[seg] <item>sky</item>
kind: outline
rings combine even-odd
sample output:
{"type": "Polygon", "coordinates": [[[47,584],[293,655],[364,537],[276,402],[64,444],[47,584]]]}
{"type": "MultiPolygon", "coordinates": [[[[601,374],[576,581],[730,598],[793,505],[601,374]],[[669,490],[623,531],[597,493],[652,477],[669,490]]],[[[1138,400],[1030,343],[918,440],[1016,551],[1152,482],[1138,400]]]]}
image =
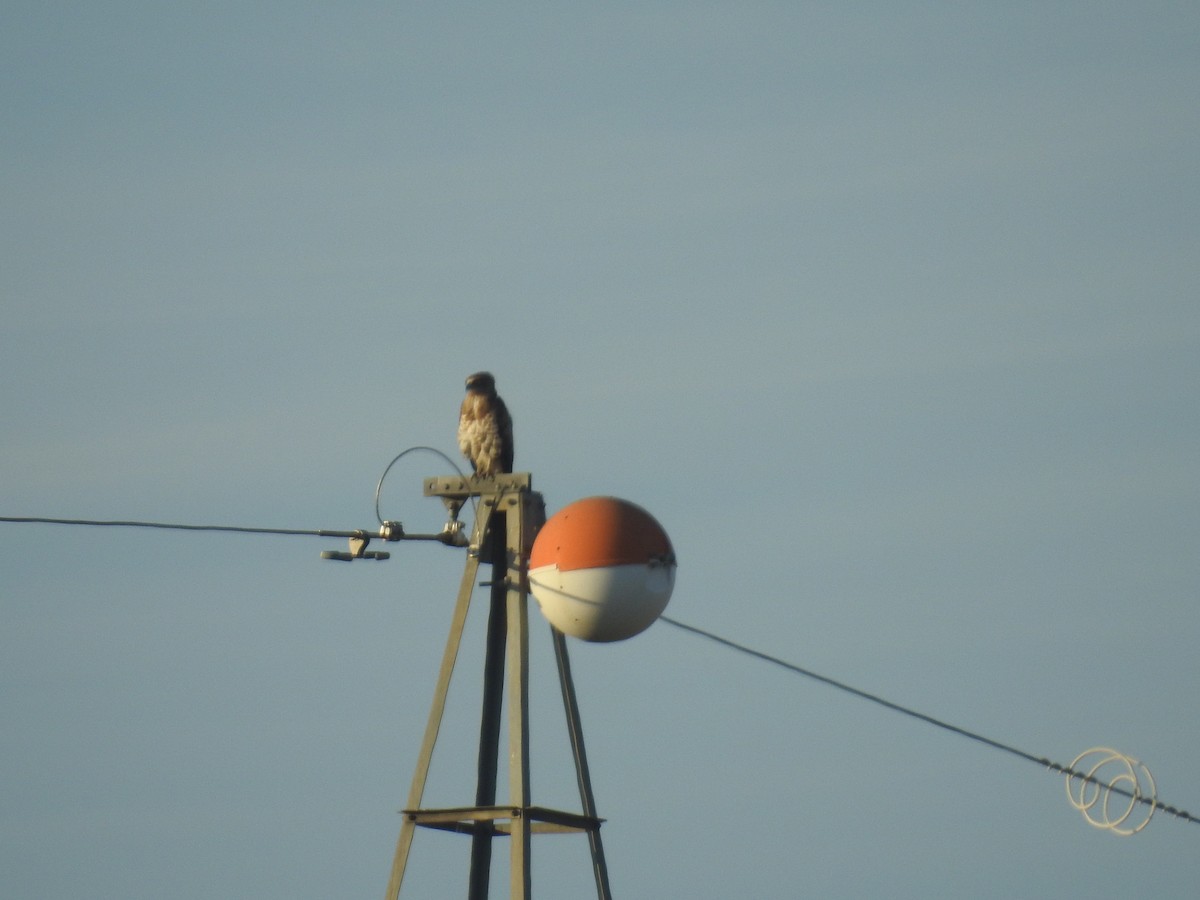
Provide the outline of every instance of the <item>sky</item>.
{"type": "MultiPolygon", "coordinates": [[[[451,455],[464,376],[490,369],[516,420],[516,461],[553,512],[584,496],[615,495],[646,507],[668,531],[680,561],[669,616],[1064,765],[1100,745],[1146,762],[1164,802],[1199,813],[1200,583],[1200,9],[1189,3],[438,3],[15,3],[0,10],[0,421],[0,515],[339,530],[376,527],[375,490],[390,460],[418,444],[451,455]]],[[[465,557],[439,544],[397,543],[388,562],[323,562],[336,539],[0,523],[0,895],[15,897],[329,898],[382,896],[465,557]]],[[[659,623],[625,643],[569,644],[614,897],[1193,897],[1200,878],[1200,828],[1161,814],[1133,838],[1092,829],[1068,803],[1061,778],[1031,764],[659,623]]],[[[483,633],[481,590],[473,607],[424,801],[430,807],[472,803],[483,633]]],[[[548,631],[531,607],[532,801],[578,810],[548,631]]],[[[451,466],[427,452],[407,454],[384,479],[379,508],[412,531],[437,530],[444,511],[420,486],[451,466]]],[[[419,832],[401,896],[463,895],[469,846],[461,836],[419,832]]],[[[587,841],[575,835],[534,838],[533,885],[538,896],[590,896],[587,841]]]]}

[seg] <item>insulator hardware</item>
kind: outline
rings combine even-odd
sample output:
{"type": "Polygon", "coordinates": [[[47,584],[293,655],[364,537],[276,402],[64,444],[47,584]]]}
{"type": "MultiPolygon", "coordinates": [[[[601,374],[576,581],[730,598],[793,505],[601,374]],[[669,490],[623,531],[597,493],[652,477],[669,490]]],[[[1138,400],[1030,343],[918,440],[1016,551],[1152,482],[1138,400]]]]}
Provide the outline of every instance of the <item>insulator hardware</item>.
{"type": "MultiPolygon", "coordinates": [[[[343,561],[352,561],[356,559],[364,559],[385,560],[390,558],[390,553],[383,551],[370,551],[366,549],[372,539],[364,532],[360,531],[349,537],[349,552],[333,551],[322,551],[321,558],[343,561]]],[[[399,540],[401,537],[387,537],[388,540],[399,540]]]]}

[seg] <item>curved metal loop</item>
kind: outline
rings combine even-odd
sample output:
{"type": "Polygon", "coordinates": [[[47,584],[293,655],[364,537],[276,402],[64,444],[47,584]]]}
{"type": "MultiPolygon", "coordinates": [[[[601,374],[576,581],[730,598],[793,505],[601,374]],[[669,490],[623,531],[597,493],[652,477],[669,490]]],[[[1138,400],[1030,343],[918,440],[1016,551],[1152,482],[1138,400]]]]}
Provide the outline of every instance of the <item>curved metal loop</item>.
{"type": "Polygon", "coordinates": [[[381,515],[380,508],[380,497],[384,481],[394,464],[410,453],[417,451],[425,451],[435,454],[451,466],[460,477],[465,477],[457,464],[449,457],[441,451],[433,447],[422,445],[417,445],[406,449],[393,458],[388,464],[380,478],[375,493],[375,510],[378,522],[382,526],[388,523],[381,515]]]}
{"type": "Polygon", "coordinates": [[[1123,836],[1138,833],[1148,825],[1158,804],[1155,782],[1148,768],[1138,760],[1110,748],[1096,746],[1076,757],[1067,768],[1066,789],[1068,800],[1093,827],[1123,836]],[[1126,800],[1126,804],[1112,803],[1114,794],[1126,800]]]}

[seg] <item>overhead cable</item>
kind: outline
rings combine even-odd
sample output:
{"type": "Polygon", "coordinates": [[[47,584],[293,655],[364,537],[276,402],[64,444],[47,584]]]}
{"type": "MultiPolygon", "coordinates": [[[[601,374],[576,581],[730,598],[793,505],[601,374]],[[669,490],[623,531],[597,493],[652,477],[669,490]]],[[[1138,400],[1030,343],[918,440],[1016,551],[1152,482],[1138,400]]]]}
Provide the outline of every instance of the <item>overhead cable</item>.
{"type": "Polygon", "coordinates": [[[1136,776],[1131,777],[1128,772],[1137,772],[1145,768],[1139,761],[1105,748],[1095,748],[1082,754],[1070,765],[1063,765],[899,704],[811,670],[664,615],[658,620],[741,653],[772,664],[934,726],[1037,764],[1053,772],[1066,776],[1068,793],[1074,806],[1082,812],[1090,824],[1121,834],[1134,833],[1141,828],[1125,829],[1121,827],[1129,813],[1122,816],[1108,816],[1109,796],[1115,794],[1130,800],[1130,808],[1138,804],[1147,807],[1151,816],[1156,809],[1192,824],[1200,824],[1200,819],[1183,810],[1160,802],[1153,790],[1153,779],[1149,779],[1151,791],[1144,791],[1136,776]],[[1102,765],[1119,762],[1126,771],[1106,780],[1100,772],[1102,765]],[[1086,771],[1075,768],[1084,758],[1099,753],[1104,762],[1086,771]],[[1079,786],[1079,795],[1075,794],[1075,785],[1089,785],[1096,789],[1083,800],[1085,792],[1079,786]]]}

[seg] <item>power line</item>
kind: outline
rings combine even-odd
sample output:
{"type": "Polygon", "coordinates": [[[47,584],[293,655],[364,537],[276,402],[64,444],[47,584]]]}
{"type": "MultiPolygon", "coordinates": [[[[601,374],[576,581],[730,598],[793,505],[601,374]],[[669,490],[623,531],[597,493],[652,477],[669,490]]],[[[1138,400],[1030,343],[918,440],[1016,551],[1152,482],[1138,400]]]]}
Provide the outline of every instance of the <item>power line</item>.
{"type": "Polygon", "coordinates": [[[1155,810],[1160,810],[1177,818],[1195,824],[1200,824],[1200,818],[1137,792],[1124,789],[1119,785],[1095,777],[1096,768],[1089,772],[1078,771],[1070,766],[1061,764],[936,718],[777,657],[738,643],[711,632],[663,615],[658,620],[746,655],[772,664],[934,726],[1037,764],[1049,770],[1097,787],[1107,792],[1122,796],[1155,810]]]}
{"type": "Polygon", "coordinates": [[[390,542],[405,540],[434,541],[451,546],[466,546],[457,518],[452,518],[440,533],[405,533],[401,523],[381,521],[378,531],[364,529],[348,530],[271,528],[225,525],[201,525],[132,520],[96,520],[38,517],[20,517],[0,516],[0,523],[69,525],[101,527],[119,527],[247,534],[348,538],[351,542],[351,552],[347,554],[328,551],[322,553],[323,558],[345,560],[356,558],[388,559],[389,554],[374,551],[366,553],[365,548],[375,538],[390,542]]]}
{"type": "MultiPolygon", "coordinates": [[[[1200,818],[1135,791],[1126,790],[1121,785],[1095,777],[1097,769],[1086,772],[1058,763],[886,699],[879,695],[869,692],[700,628],[663,615],[660,621],[738,652],[782,668],[910,717],[1017,757],[1085,784],[1091,784],[1106,792],[1123,796],[1134,802],[1194,824],[1200,824],[1200,818]]],[[[0,516],[0,523],[69,525],[100,527],[125,527],[206,532],[300,536],[362,538],[367,532],[317,529],[292,529],[218,525],[199,525],[129,520],[94,520],[39,517],[18,517],[0,516]]]]}
{"type": "Polygon", "coordinates": [[[34,517],[15,517],[1,516],[0,522],[31,524],[49,524],[106,527],[128,527],[158,529],[256,534],[292,535],[327,537],[353,537],[356,532],[322,530],[292,529],[215,525],[201,525],[125,520],[95,520],[34,517]]]}

